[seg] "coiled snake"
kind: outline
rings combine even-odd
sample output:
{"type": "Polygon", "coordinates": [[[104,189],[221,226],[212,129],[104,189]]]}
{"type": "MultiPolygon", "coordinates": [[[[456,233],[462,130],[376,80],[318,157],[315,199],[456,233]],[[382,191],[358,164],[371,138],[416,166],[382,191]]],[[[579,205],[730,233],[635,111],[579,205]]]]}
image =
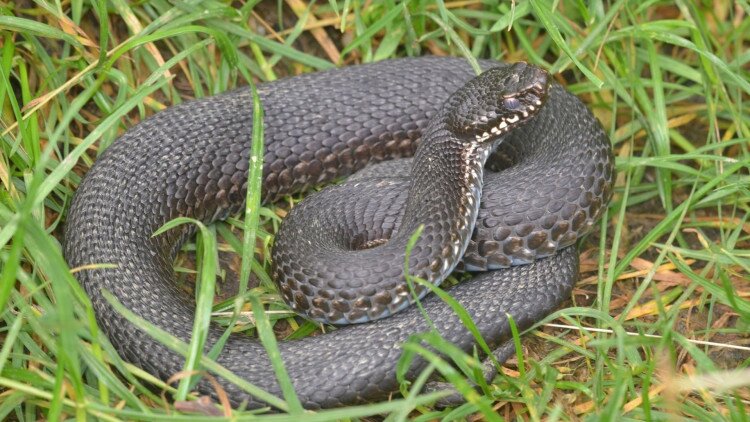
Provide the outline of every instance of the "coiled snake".
{"type": "MultiPolygon", "coordinates": [[[[265,202],[353,173],[375,162],[417,155],[412,159],[382,162],[306,200],[291,212],[274,242],[273,267],[282,295],[294,309],[312,318],[335,323],[377,321],[343,327],[328,334],[280,343],[280,353],[302,404],[311,409],[382,400],[399,390],[394,372],[407,336],[430,329],[417,307],[399,310],[414,300],[403,282],[406,242],[417,227],[424,228],[409,257],[409,273],[439,284],[455,266],[484,271],[448,291],[469,313],[490,347],[499,347],[509,339],[507,312],[523,330],[548,314],[568,296],[577,275],[578,261],[573,242],[591,227],[610,197],[612,177],[610,142],[587,107],[541,71],[529,65],[480,61],[483,69],[496,68],[477,77],[464,59],[426,57],[394,60],[287,78],[258,87],[265,113],[265,148],[262,195],[265,202]]],[[[184,341],[189,341],[194,313],[192,298],[175,286],[172,261],[189,229],[175,229],[154,238],[151,233],[168,221],[182,215],[209,221],[240,211],[245,197],[253,106],[249,90],[243,89],[169,108],[130,129],[102,154],[77,190],[67,221],[64,252],[71,267],[110,262],[118,267],[83,270],[76,275],[91,298],[99,324],[123,358],[164,379],[182,370],[184,359],[158,343],[113,310],[100,291],[105,288],[132,311],[184,341]]],[[[248,381],[276,395],[281,394],[263,346],[248,336],[231,336],[216,361],[248,381]]],[[[421,302],[443,338],[468,351],[475,340],[448,305],[432,294],[421,302]]],[[[234,404],[266,405],[228,382],[223,384],[234,404]]],[[[212,326],[206,347],[216,343],[223,330],[212,326]]],[[[417,359],[407,375],[414,378],[427,364],[417,359]]],[[[211,386],[201,381],[197,389],[210,394],[211,386]]],[[[427,290],[416,284],[418,296],[427,290]]]]}

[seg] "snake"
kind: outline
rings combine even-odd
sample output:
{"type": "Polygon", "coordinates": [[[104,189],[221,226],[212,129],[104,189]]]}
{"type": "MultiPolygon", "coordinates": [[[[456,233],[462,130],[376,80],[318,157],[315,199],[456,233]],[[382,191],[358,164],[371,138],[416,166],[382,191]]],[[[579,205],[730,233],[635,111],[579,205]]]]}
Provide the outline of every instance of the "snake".
{"type": "MultiPolygon", "coordinates": [[[[612,193],[613,161],[609,139],[590,109],[543,70],[528,64],[479,60],[480,75],[462,58],[428,56],[394,59],[299,75],[257,85],[257,90],[264,112],[264,146],[261,196],[264,204],[335,181],[339,182],[307,197],[290,211],[275,238],[271,258],[273,276],[288,307],[307,318],[340,326],[323,334],[279,342],[279,353],[299,400],[306,409],[321,409],[386,400],[400,392],[397,372],[403,344],[413,335],[435,329],[445,340],[470,353],[478,341],[449,302],[427,293],[457,269],[474,273],[473,277],[445,290],[467,314],[488,346],[496,350],[513,350],[508,315],[524,331],[555,310],[570,295],[578,273],[577,239],[589,232],[603,212],[612,193]]],[[[63,254],[92,302],[97,322],[121,357],[164,381],[184,369],[185,358],[149,336],[113,307],[105,291],[136,315],[182,341],[189,342],[195,314],[194,297],[176,285],[173,262],[183,243],[196,229],[184,224],[154,236],[155,231],[176,217],[189,217],[208,223],[243,211],[247,192],[253,122],[253,100],[250,88],[239,89],[169,107],[133,126],[102,152],[77,188],[66,220],[63,254]]],[[[248,382],[280,398],[283,394],[265,347],[254,337],[233,333],[227,339],[215,361],[248,382]]],[[[229,381],[218,379],[234,407],[258,408],[270,405],[229,381]]],[[[405,379],[414,380],[429,364],[419,356],[406,368],[405,379]]],[[[220,340],[225,330],[212,324],[206,338],[206,352],[220,340]]],[[[214,386],[204,378],[194,387],[201,393],[217,397],[214,386]]]]}

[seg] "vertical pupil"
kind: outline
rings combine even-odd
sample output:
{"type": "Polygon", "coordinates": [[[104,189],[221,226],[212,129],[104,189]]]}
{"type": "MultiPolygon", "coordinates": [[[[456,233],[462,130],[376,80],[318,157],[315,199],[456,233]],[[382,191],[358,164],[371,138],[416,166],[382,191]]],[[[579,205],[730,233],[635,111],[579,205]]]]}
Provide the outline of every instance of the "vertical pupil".
{"type": "Polygon", "coordinates": [[[513,110],[517,109],[520,105],[520,101],[518,99],[514,98],[507,98],[503,100],[503,104],[505,108],[512,110],[513,110]]]}

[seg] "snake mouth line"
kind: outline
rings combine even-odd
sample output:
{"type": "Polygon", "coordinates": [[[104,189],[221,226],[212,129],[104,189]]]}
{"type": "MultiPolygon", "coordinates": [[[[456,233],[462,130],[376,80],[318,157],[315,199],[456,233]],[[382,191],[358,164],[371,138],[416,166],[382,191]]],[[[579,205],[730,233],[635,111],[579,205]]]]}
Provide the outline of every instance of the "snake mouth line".
{"type": "Polygon", "coordinates": [[[492,127],[488,131],[475,135],[475,140],[479,142],[486,142],[492,137],[499,137],[511,131],[515,127],[517,123],[526,120],[538,108],[543,104],[541,100],[536,100],[533,105],[529,105],[527,110],[523,110],[520,114],[515,114],[503,120],[498,124],[492,127]]]}

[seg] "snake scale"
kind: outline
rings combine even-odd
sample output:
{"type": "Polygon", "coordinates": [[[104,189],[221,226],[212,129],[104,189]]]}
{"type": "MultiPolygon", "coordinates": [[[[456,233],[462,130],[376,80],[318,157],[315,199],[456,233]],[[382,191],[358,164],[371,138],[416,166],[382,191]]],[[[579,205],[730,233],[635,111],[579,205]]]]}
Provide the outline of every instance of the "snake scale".
{"type": "MultiPolygon", "coordinates": [[[[400,309],[414,300],[403,288],[405,245],[415,227],[424,228],[409,258],[410,272],[437,284],[456,266],[479,273],[448,291],[468,311],[490,347],[499,348],[511,337],[505,313],[511,314],[521,330],[529,327],[555,309],[569,295],[579,267],[574,242],[590,229],[611,196],[613,168],[609,139],[588,109],[544,72],[529,65],[479,61],[485,72],[477,77],[465,59],[424,57],[392,60],[291,77],[258,86],[265,113],[265,141],[262,194],[265,203],[365,169],[344,182],[311,196],[290,212],[274,242],[273,269],[282,295],[292,308],[312,318],[333,323],[375,321],[345,326],[326,334],[279,343],[281,356],[303,406],[313,409],[384,400],[399,390],[395,375],[402,344],[411,335],[431,328],[416,306],[400,309]]],[[[240,211],[244,207],[252,126],[252,101],[249,89],[243,89],[171,107],[131,128],[102,153],[77,190],[67,219],[64,252],[71,267],[102,263],[116,263],[116,268],[85,269],[75,274],[90,296],[99,324],[122,357],[164,380],[181,371],[185,360],[139,330],[111,307],[100,290],[105,289],[131,311],[186,342],[190,339],[194,313],[193,297],[176,287],[171,263],[191,228],[183,227],[152,237],[154,231],[175,217],[187,216],[209,222],[240,211]]],[[[216,361],[249,382],[277,396],[282,396],[263,345],[251,337],[231,335],[216,361]]],[[[444,338],[468,352],[474,347],[474,338],[447,304],[432,294],[422,299],[423,308],[444,338]]],[[[222,382],[234,406],[267,406],[229,382],[222,382]]],[[[406,375],[413,379],[427,364],[417,358],[406,375]]],[[[212,325],[206,347],[215,343],[224,331],[212,325]]],[[[196,388],[207,395],[214,392],[209,382],[201,381],[196,388]]],[[[420,297],[427,290],[417,286],[420,297]]]]}

